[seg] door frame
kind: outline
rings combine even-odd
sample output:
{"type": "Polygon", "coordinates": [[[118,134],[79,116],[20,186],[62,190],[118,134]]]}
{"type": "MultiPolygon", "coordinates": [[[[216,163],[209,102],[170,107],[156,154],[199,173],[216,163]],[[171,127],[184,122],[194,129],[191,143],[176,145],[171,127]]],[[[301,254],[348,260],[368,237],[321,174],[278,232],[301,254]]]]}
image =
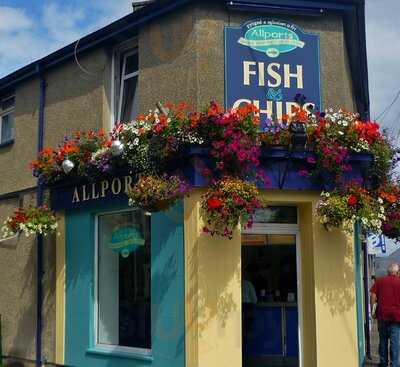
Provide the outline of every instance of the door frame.
{"type": "Polygon", "coordinates": [[[302,280],[302,270],[301,263],[302,265],[300,234],[300,229],[298,224],[266,223],[254,223],[252,228],[242,229],[241,234],[261,234],[270,235],[268,234],[277,235],[281,234],[284,235],[294,235],[296,239],[296,257],[297,279],[297,288],[298,320],[298,330],[299,362],[299,367],[303,367],[303,308],[302,285],[301,278],[302,280]]]}

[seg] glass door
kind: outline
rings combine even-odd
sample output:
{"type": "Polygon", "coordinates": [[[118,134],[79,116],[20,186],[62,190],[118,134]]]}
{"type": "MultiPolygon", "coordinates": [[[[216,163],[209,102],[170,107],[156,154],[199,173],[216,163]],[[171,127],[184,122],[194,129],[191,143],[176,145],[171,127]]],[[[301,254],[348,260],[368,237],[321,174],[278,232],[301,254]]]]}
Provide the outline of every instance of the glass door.
{"type": "Polygon", "coordinates": [[[299,333],[299,293],[298,289],[299,261],[297,231],[297,207],[291,207],[287,209],[278,208],[282,212],[296,213],[290,217],[286,216],[286,223],[270,223],[275,219],[271,211],[277,213],[275,208],[270,208],[257,215],[258,220],[253,228],[242,232],[242,341],[243,367],[271,367],[280,366],[299,367],[299,333]],[[287,223],[288,220],[296,223],[287,223]]]}

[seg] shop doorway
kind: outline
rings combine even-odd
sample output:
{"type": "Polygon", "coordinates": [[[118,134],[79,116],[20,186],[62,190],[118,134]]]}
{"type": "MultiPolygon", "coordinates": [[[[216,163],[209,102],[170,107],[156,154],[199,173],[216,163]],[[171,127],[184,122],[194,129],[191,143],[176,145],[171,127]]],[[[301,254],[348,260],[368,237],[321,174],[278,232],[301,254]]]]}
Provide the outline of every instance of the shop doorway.
{"type": "Polygon", "coordinates": [[[253,228],[242,232],[242,343],[243,367],[301,367],[301,321],[299,317],[301,309],[300,274],[300,254],[296,207],[271,207],[258,213],[253,228]]]}

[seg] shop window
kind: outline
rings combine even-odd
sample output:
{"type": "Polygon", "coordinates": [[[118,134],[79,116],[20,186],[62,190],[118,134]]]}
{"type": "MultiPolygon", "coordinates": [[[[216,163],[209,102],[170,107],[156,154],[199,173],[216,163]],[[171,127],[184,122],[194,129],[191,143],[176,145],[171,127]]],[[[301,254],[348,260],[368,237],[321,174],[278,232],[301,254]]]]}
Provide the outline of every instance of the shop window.
{"type": "Polygon", "coordinates": [[[97,327],[97,345],[103,347],[122,348],[120,349],[132,348],[147,353],[151,348],[151,247],[150,216],[139,210],[134,210],[103,215],[99,215],[97,223],[98,240],[97,293],[96,321],[97,327]]]}
{"type": "Polygon", "coordinates": [[[136,49],[135,50],[131,50],[120,53],[118,58],[119,60],[118,66],[119,80],[118,111],[117,118],[118,121],[127,122],[135,119],[138,112],[138,99],[137,90],[139,73],[138,66],[138,53],[136,49]]]}
{"type": "Polygon", "coordinates": [[[8,96],[0,99],[0,145],[9,143],[13,141],[15,136],[14,119],[15,96],[8,96]]]}

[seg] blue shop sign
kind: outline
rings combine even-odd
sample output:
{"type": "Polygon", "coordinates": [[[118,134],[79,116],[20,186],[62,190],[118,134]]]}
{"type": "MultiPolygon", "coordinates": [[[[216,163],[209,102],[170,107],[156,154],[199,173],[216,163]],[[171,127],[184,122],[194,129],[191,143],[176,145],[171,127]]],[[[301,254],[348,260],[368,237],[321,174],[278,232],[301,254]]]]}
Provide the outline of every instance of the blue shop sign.
{"type": "Polygon", "coordinates": [[[264,19],[257,19],[247,22],[239,27],[225,27],[225,104],[227,108],[236,107],[246,102],[255,104],[260,110],[261,115],[280,118],[284,114],[290,114],[292,105],[296,105],[295,98],[297,94],[305,95],[309,103],[321,108],[319,46],[319,36],[317,35],[303,32],[297,25],[283,21],[264,19]]]}

